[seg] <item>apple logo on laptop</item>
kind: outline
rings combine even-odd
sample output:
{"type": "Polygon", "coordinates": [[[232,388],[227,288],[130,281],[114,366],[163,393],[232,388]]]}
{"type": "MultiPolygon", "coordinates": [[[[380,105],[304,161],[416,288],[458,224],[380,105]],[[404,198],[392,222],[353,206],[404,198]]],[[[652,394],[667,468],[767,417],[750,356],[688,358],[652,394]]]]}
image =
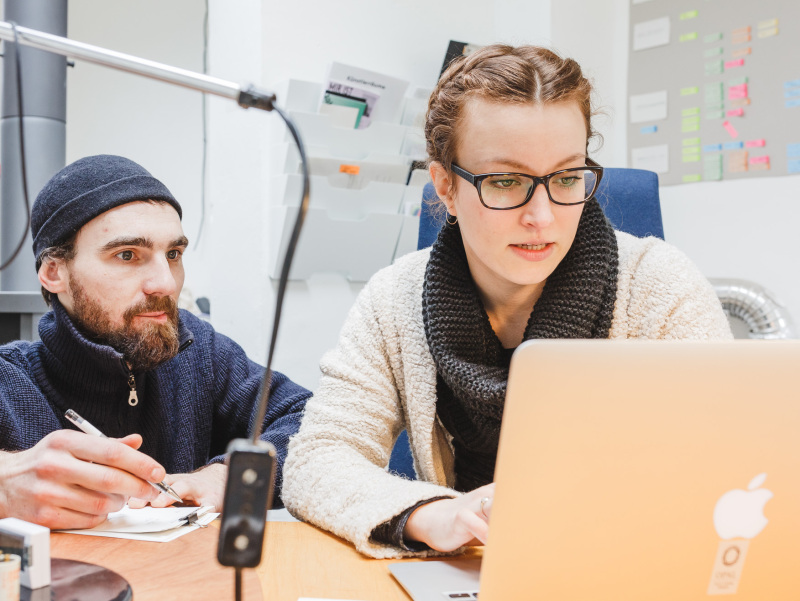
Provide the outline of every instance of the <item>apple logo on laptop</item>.
{"type": "Polygon", "coordinates": [[[747,491],[739,489],[730,490],[722,495],[716,504],[713,515],[714,526],[721,539],[726,540],[734,538],[752,539],[760,533],[768,523],[768,519],[764,516],[763,511],[765,505],[774,495],[769,489],[759,488],[765,481],[767,474],[762,473],[753,478],[749,484],[747,491]]]}

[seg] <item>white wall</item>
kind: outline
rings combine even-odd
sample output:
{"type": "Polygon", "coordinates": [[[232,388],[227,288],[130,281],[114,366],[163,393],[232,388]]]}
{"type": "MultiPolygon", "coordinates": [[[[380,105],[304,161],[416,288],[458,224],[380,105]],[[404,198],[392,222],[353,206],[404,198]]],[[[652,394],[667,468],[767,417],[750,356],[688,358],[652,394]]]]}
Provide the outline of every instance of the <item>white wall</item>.
{"type": "Polygon", "coordinates": [[[561,54],[573,58],[580,64],[585,75],[591,79],[595,92],[595,103],[600,112],[593,120],[594,127],[603,137],[603,143],[597,152],[592,152],[593,158],[602,165],[610,167],[622,167],[626,165],[626,107],[627,70],[628,8],[629,0],[561,0],[552,2],[551,40],[553,48],[561,54]]]}
{"type": "MultiPolygon", "coordinates": [[[[201,94],[138,76],[77,60],[75,68],[68,69],[67,92],[67,163],[92,154],[119,154],[135,160],[164,182],[181,204],[184,211],[183,228],[192,242],[197,239],[200,220],[201,160],[202,155],[201,94]]],[[[139,0],[135,2],[119,0],[69,0],[68,35],[71,39],[195,71],[202,71],[203,44],[202,40],[203,4],[194,0],[139,0]]],[[[197,268],[191,251],[187,256],[187,289],[202,288],[203,271],[197,268]]]]}

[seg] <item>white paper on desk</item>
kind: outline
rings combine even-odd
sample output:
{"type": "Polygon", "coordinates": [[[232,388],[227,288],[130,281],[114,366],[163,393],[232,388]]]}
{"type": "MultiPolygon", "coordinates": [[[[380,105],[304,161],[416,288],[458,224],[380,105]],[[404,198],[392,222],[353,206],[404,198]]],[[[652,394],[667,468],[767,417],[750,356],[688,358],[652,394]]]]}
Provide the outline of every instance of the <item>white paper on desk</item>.
{"type": "Polygon", "coordinates": [[[631,123],[639,123],[656,121],[666,119],[668,115],[668,99],[667,90],[648,93],[630,96],[629,110],[631,123]]]}
{"type": "Polygon", "coordinates": [[[638,51],[669,44],[670,30],[670,21],[669,17],[662,17],[657,19],[641,22],[634,25],[633,38],[633,50],[638,51]]]}
{"type": "Polygon", "coordinates": [[[109,514],[107,520],[94,528],[75,530],[65,530],[64,532],[76,534],[158,542],[167,542],[175,539],[213,521],[220,514],[212,512],[214,506],[194,507],[172,507],[156,508],[149,506],[138,509],[131,509],[126,505],[122,510],[109,514]],[[197,510],[199,518],[196,524],[187,524],[185,518],[197,510]]]}
{"type": "Polygon", "coordinates": [[[669,170],[669,148],[667,144],[633,148],[631,151],[631,167],[635,169],[641,169],[653,171],[657,173],[667,173],[669,170]]]}

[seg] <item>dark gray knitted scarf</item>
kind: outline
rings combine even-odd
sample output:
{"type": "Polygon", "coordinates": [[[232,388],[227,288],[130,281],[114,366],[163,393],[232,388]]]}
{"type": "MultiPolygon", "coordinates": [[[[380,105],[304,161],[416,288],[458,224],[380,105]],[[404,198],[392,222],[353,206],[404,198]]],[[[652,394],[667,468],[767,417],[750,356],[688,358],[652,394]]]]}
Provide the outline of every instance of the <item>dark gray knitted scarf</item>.
{"type": "MultiPolygon", "coordinates": [[[[457,489],[470,490],[492,481],[508,377],[509,352],[504,349],[492,328],[469,270],[459,227],[445,224],[432,248],[425,276],[422,304],[426,336],[438,373],[437,412],[445,427],[455,440],[457,489]]],[[[527,324],[523,339],[586,338],[607,338],[611,324],[617,286],[618,252],[614,231],[596,200],[592,199],[585,204],[572,247],[548,279],[527,324]]]]}

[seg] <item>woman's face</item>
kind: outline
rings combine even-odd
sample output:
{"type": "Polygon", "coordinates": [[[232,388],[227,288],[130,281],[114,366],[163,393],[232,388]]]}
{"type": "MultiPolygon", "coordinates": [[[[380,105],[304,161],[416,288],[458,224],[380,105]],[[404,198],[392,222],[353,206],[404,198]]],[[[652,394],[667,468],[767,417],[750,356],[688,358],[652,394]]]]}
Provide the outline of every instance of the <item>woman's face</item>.
{"type": "MultiPolygon", "coordinates": [[[[475,186],[454,174],[449,175],[439,163],[433,163],[431,170],[437,192],[447,205],[449,213],[458,219],[471,272],[476,283],[483,292],[491,295],[492,291],[512,293],[519,287],[541,290],[546,280],[569,250],[575,236],[583,205],[563,206],[551,203],[544,186],[538,185],[528,204],[512,210],[492,210],[482,206],[475,186]]],[[[540,105],[501,103],[475,98],[467,102],[459,128],[455,162],[464,169],[474,174],[493,172],[518,172],[541,177],[558,170],[585,165],[587,133],[584,119],[576,102],[566,102],[540,105]]]]}

